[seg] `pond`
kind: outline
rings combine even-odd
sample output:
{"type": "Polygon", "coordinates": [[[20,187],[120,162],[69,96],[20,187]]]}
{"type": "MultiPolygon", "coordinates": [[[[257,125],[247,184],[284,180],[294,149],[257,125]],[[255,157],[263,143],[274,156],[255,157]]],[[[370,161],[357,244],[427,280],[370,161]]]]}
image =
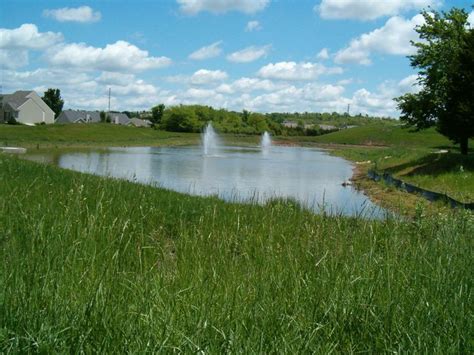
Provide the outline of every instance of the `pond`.
{"type": "Polygon", "coordinates": [[[382,218],[386,212],[374,204],[362,193],[349,186],[343,188],[341,184],[352,176],[352,165],[343,159],[329,155],[323,150],[312,148],[276,146],[266,149],[261,148],[221,146],[218,151],[205,155],[201,146],[187,147],[145,147],[111,148],[104,151],[92,151],[56,154],[32,154],[27,157],[33,160],[53,163],[63,168],[89,173],[126,179],[194,195],[208,196],[213,195],[228,201],[264,203],[273,198],[293,199],[318,213],[339,214],[372,218],[382,218]]]}

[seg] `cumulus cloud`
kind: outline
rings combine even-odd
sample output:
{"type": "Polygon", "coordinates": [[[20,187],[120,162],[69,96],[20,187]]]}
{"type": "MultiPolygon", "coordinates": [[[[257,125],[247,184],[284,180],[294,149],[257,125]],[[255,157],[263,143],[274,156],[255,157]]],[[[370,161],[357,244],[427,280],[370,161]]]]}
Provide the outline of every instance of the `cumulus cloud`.
{"type": "Polygon", "coordinates": [[[150,69],[166,67],[171,64],[171,59],[164,57],[153,57],[149,55],[148,51],[142,50],[135,46],[125,41],[118,41],[114,43],[106,45],[104,48],[100,48],[89,46],[83,43],[75,43],[59,46],[50,51],[48,57],[48,61],[52,64],[64,67],[76,67],[88,70],[119,71],[142,71],[150,69]]]}
{"type": "Polygon", "coordinates": [[[262,78],[294,81],[306,81],[313,80],[319,76],[326,74],[339,74],[343,72],[341,67],[327,67],[318,63],[304,62],[300,63],[292,62],[279,62],[274,64],[272,63],[266,65],[258,71],[258,75],[262,78]]]}
{"type": "Polygon", "coordinates": [[[94,11],[91,7],[87,6],[83,6],[75,8],[68,8],[68,7],[57,9],[48,9],[43,11],[43,15],[54,19],[60,22],[69,22],[90,23],[99,21],[101,18],[101,13],[97,11],[94,11]]]}
{"type": "Polygon", "coordinates": [[[474,28],[474,11],[471,11],[468,17],[467,21],[469,22],[470,26],[470,28],[474,28]]]}
{"type": "Polygon", "coordinates": [[[222,51],[221,47],[222,41],[218,41],[206,46],[202,47],[197,50],[189,55],[189,59],[196,60],[201,60],[208,59],[216,57],[220,55],[222,51]]]}
{"type": "Polygon", "coordinates": [[[263,46],[251,46],[238,51],[232,53],[227,56],[227,60],[232,61],[230,62],[245,63],[252,62],[261,58],[266,57],[271,48],[271,45],[267,45],[263,46]]]}
{"type": "Polygon", "coordinates": [[[48,87],[60,87],[62,96],[65,101],[65,108],[99,110],[106,109],[108,102],[108,88],[112,89],[111,109],[120,110],[147,109],[165,94],[159,88],[136,77],[132,74],[127,74],[103,72],[98,76],[93,73],[86,73],[80,70],[53,68],[43,68],[30,71],[23,71],[5,70],[3,80],[4,88],[8,93],[20,89],[31,88],[41,95],[48,87]]]}
{"type": "Polygon", "coordinates": [[[438,6],[441,0],[355,0],[322,0],[320,5],[316,5],[313,9],[317,12],[324,18],[329,19],[345,19],[368,20],[372,20],[384,16],[391,16],[399,14],[405,11],[414,10],[419,10],[431,6],[438,6]]]}
{"type": "Polygon", "coordinates": [[[353,95],[350,102],[353,112],[360,112],[380,116],[396,117],[400,114],[397,109],[397,104],[393,99],[405,93],[410,92],[415,93],[419,91],[420,87],[417,82],[417,75],[410,75],[397,82],[398,81],[386,81],[378,86],[376,92],[372,92],[364,88],[356,91],[353,95]]]}
{"type": "Polygon", "coordinates": [[[323,48],[317,55],[317,59],[324,60],[329,59],[329,52],[327,48],[323,48]]]}
{"type": "Polygon", "coordinates": [[[270,91],[278,89],[284,87],[285,85],[275,83],[270,80],[266,79],[253,78],[243,77],[229,84],[222,84],[218,87],[216,89],[217,92],[228,94],[257,91],[270,91]]]}
{"type": "Polygon", "coordinates": [[[259,21],[249,21],[246,26],[245,31],[247,32],[258,31],[262,29],[262,27],[259,21]]]}
{"type": "Polygon", "coordinates": [[[220,14],[232,11],[237,11],[249,14],[253,14],[264,9],[269,4],[270,0],[177,0],[178,3],[182,12],[189,15],[195,15],[203,11],[207,11],[216,14],[220,14]]]}
{"type": "Polygon", "coordinates": [[[135,80],[135,75],[133,74],[128,74],[116,72],[105,72],[107,71],[100,73],[100,76],[96,79],[99,83],[107,85],[126,85],[135,80]]]}
{"type": "Polygon", "coordinates": [[[288,85],[282,88],[269,93],[253,96],[246,94],[241,95],[235,102],[245,108],[254,111],[266,112],[277,111],[281,112],[296,111],[334,111],[334,108],[339,106],[343,107],[348,100],[341,96],[344,91],[344,87],[336,85],[324,84],[310,83],[299,87],[292,85],[288,85]]]}
{"type": "Polygon", "coordinates": [[[339,64],[346,63],[355,63],[363,65],[371,65],[370,56],[372,52],[376,52],[394,55],[408,55],[414,53],[414,48],[411,46],[410,41],[420,39],[414,28],[424,23],[424,19],[422,15],[418,14],[409,20],[396,16],[389,19],[384,26],[369,33],[364,34],[350,42],[349,46],[337,52],[335,58],[335,62],[339,64]]]}
{"type": "Polygon", "coordinates": [[[28,64],[28,50],[43,50],[63,40],[63,37],[61,33],[48,32],[39,33],[37,26],[33,24],[24,24],[19,27],[14,29],[10,29],[0,28],[0,65],[9,69],[22,67],[28,64]]]}
{"type": "Polygon", "coordinates": [[[19,28],[13,29],[6,29],[4,28],[0,29],[0,48],[5,49],[23,49],[42,50],[62,41],[63,37],[61,33],[47,32],[40,33],[36,25],[32,24],[22,24],[19,28]]]}
{"type": "Polygon", "coordinates": [[[203,85],[211,83],[218,81],[223,81],[223,80],[227,79],[228,76],[226,72],[220,70],[216,70],[212,71],[213,70],[200,69],[193,74],[190,79],[190,83],[194,85],[203,85]]]}

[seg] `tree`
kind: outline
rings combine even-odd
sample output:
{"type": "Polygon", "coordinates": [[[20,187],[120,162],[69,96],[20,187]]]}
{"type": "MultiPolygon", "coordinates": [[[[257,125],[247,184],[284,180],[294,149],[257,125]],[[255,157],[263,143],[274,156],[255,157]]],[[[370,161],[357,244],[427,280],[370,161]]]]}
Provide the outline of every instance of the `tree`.
{"type": "Polygon", "coordinates": [[[454,8],[447,13],[421,12],[426,23],[416,28],[421,41],[411,43],[418,50],[415,54],[409,57],[412,67],[420,69],[418,82],[421,88],[418,93],[408,93],[396,99],[399,108],[402,112],[401,119],[410,125],[423,129],[435,125],[438,131],[456,143],[460,144],[462,154],[468,154],[468,139],[474,136],[474,118],[472,81],[474,69],[472,47],[473,30],[468,28],[468,15],[464,10],[454,8]]]}
{"type": "Polygon", "coordinates": [[[153,127],[154,126],[160,124],[162,121],[165,108],[165,105],[163,104],[159,104],[159,105],[152,107],[151,112],[152,110],[152,115],[151,119],[153,127]]]}
{"type": "Polygon", "coordinates": [[[53,110],[55,114],[56,119],[61,112],[64,104],[64,102],[62,99],[60,94],[60,90],[58,89],[49,88],[45,93],[44,91],[44,95],[41,99],[53,110]]]}

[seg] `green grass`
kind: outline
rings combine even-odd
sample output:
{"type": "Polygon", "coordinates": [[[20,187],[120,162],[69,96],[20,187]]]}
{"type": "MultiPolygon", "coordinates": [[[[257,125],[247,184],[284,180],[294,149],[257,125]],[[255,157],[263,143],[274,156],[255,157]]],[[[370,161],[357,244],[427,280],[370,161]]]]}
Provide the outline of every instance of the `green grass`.
{"type": "Polygon", "coordinates": [[[195,144],[199,143],[199,134],[168,132],[155,130],[147,128],[140,128],[109,124],[77,124],[61,125],[45,125],[32,127],[24,126],[20,126],[0,125],[0,146],[14,146],[48,148],[82,147],[127,146],[153,146],[162,145],[195,144]]]}
{"type": "Polygon", "coordinates": [[[109,352],[310,353],[348,352],[472,353],[474,349],[473,276],[474,218],[464,211],[434,218],[424,217],[421,209],[414,220],[369,221],[352,218],[317,216],[300,209],[295,205],[276,201],[264,207],[226,203],[214,198],[193,197],[124,181],[100,178],[0,155],[0,351],[17,353],[34,352],[50,353],[109,352]]]}
{"type": "MultiPolygon", "coordinates": [[[[410,128],[405,128],[399,124],[389,123],[377,123],[343,130],[320,136],[312,137],[297,137],[296,140],[311,143],[334,144],[353,145],[386,146],[421,147],[430,148],[452,146],[448,139],[436,132],[434,128],[429,129],[416,132],[410,128]]],[[[288,141],[294,138],[289,136],[288,141]]]]}

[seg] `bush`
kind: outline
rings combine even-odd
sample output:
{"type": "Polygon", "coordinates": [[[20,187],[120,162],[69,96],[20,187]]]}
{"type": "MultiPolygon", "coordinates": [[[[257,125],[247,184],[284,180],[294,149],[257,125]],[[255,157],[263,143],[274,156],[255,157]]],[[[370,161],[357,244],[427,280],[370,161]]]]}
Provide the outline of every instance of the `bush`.
{"type": "Polygon", "coordinates": [[[17,125],[19,124],[15,118],[14,117],[10,117],[7,121],[7,124],[13,125],[17,125]]]}

